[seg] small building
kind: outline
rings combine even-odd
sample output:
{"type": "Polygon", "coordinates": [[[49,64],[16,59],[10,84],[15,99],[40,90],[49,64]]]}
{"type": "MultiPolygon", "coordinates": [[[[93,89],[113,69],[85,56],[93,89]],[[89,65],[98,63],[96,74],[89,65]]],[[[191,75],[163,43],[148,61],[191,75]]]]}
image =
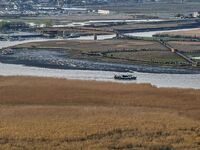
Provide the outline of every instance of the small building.
{"type": "Polygon", "coordinates": [[[105,15],[109,15],[110,13],[110,11],[108,10],[98,10],[98,14],[105,15]]]}
{"type": "Polygon", "coordinates": [[[190,15],[194,18],[200,17],[199,16],[199,12],[194,12],[190,15]]]}

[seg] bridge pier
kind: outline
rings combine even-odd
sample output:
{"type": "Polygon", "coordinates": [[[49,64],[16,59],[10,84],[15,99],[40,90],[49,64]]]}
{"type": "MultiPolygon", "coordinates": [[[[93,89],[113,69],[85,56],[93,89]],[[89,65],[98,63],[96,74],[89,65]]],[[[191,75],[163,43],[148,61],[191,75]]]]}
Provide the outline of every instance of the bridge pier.
{"type": "Polygon", "coordinates": [[[94,34],[94,40],[98,40],[97,34],[94,34]]]}
{"type": "Polygon", "coordinates": [[[116,36],[116,38],[120,38],[120,35],[117,31],[116,36]]]}
{"type": "Polygon", "coordinates": [[[62,37],[65,38],[70,34],[66,31],[63,31],[62,37]]]}

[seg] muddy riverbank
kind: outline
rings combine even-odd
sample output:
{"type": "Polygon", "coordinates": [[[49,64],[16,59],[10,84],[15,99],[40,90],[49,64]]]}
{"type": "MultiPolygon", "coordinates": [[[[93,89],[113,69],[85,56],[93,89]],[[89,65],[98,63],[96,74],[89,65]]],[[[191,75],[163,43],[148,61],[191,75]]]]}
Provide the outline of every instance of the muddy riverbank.
{"type": "Polygon", "coordinates": [[[61,69],[68,69],[89,70],[110,71],[122,72],[126,72],[131,70],[133,71],[151,73],[159,73],[180,74],[196,74],[200,73],[200,70],[194,69],[183,69],[185,68],[180,69],[167,67],[161,67],[142,65],[134,64],[112,63],[96,61],[93,60],[93,61],[81,59],[75,59],[71,58],[71,56],[66,50],[60,49],[32,49],[26,50],[28,49],[13,49],[14,54],[10,55],[4,55],[0,52],[0,61],[1,63],[10,64],[19,64],[27,66],[31,66],[44,68],[61,69]]]}

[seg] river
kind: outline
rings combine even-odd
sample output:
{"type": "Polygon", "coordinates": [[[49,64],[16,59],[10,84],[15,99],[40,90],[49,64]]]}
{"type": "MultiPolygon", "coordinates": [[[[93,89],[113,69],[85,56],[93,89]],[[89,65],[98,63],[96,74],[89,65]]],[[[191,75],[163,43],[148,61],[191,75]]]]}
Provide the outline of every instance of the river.
{"type": "Polygon", "coordinates": [[[166,30],[154,31],[144,32],[140,32],[126,33],[125,35],[137,37],[154,37],[152,36],[160,33],[174,32],[179,31],[190,31],[200,29],[200,28],[193,28],[191,29],[185,29],[171,30],[166,30]]]}
{"type": "Polygon", "coordinates": [[[50,39],[38,38],[36,39],[32,39],[20,41],[0,41],[0,49],[9,47],[21,44],[32,42],[36,42],[49,41],[61,40],[63,39],[50,39]]]}
{"type": "MultiPolygon", "coordinates": [[[[48,41],[63,40],[94,40],[94,36],[79,36],[81,37],[73,38],[64,39],[60,38],[56,39],[49,38],[51,39],[38,38],[26,40],[20,41],[0,41],[0,49],[9,47],[21,44],[32,42],[37,42],[48,41]]],[[[99,35],[97,38],[97,40],[102,40],[111,39],[117,35],[113,34],[111,35],[99,35]]]]}
{"type": "Polygon", "coordinates": [[[151,73],[147,73],[135,72],[136,77],[137,75],[137,80],[135,81],[122,81],[114,80],[114,75],[119,73],[118,72],[108,71],[102,71],[80,70],[72,70],[56,69],[52,69],[33,67],[29,67],[21,65],[8,64],[4,64],[0,63],[0,75],[3,76],[28,76],[45,77],[64,78],[64,79],[85,80],[101,81],[110,82],[118,82],[126,84],[135,83],[148,83],[157,87],[168,87],[181,88],[185,88],[200,89],[200,74],[165,74],[151,73]]]}

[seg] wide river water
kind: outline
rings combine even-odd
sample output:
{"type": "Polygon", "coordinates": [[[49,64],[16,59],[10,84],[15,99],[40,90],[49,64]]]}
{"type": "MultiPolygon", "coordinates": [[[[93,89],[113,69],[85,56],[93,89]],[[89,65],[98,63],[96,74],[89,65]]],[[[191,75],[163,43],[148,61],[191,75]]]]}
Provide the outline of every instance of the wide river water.
{"type": "Polygon", "coordinates": [[[28,76],[45,77],[64,78],[64,79],[85,80],[101,81],[110,82],[118,82],[126,84],[135,83],[148,83],[157,87],[168,87],[183,88],[187,88],[200,89],[200,74],[167,74],[151,73],[147,73],[135,72],[136,77],[137,75],[137,80],[135,81],[118,81],[113,78],[115,74],[118,74],[118,72],[108,71],[102,71],[80,70],[73,70],[55,69],[51,69],[35,67],[29,67],[21,65],[8,64],[4,64],[0,63],[0,75],[3,76],[28,76]]]}

